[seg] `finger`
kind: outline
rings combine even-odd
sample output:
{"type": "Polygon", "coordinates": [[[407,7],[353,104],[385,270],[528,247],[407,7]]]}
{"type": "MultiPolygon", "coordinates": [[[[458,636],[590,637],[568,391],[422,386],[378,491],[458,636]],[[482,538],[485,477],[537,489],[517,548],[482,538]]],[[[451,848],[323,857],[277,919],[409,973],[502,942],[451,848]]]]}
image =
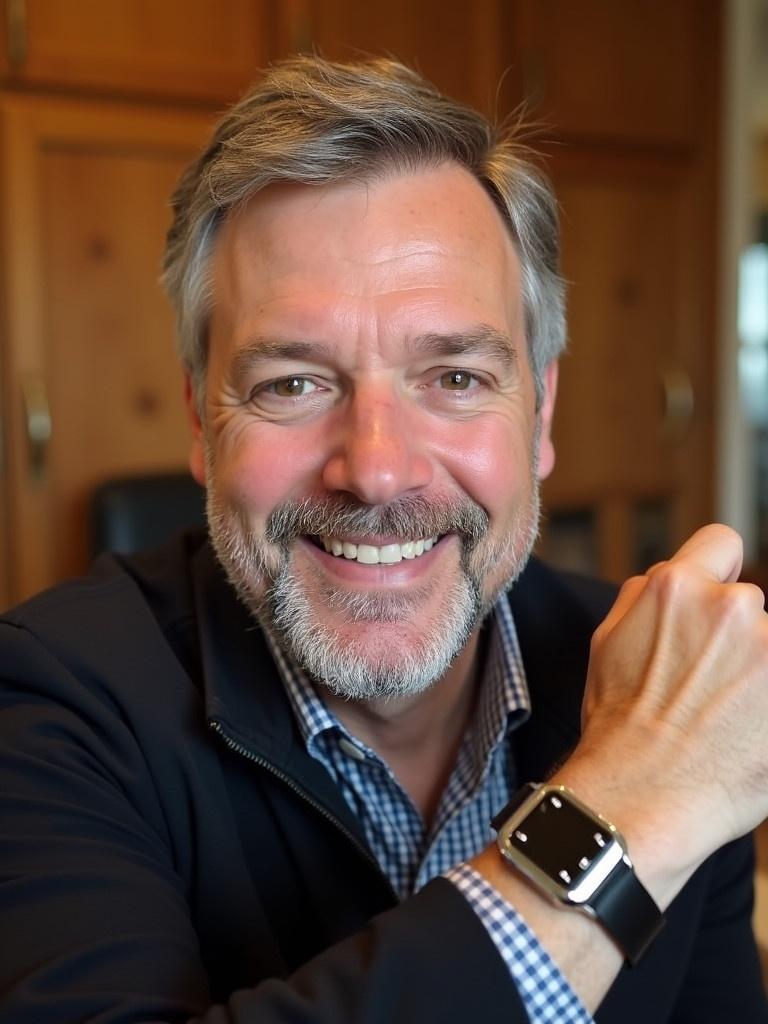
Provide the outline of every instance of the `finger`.
{"type": "Polygon", "coordinates": [[[645,576],[649,576],[660,567],[666,564],[667,560],[663,560],[653,564],[645,570],[645,576]]]}
{"type": "Polygon", "coordinates": [[[683,544],[672,558],[669,563],[682,564],[701,570],[720,582],[735,582],[740,575],[743,558],[743,545],[740,535],[726,525],[712,524],[698,530],[683,544]]]}
{"type": "Polygon", "coordinates": [[[614,603],[600,627],[602,631],[607,632],[614,628],[618,623],[635,604],[645,588],[647,581],[646,576],[637,576],[629,579],[623,584],[614,603]]]}

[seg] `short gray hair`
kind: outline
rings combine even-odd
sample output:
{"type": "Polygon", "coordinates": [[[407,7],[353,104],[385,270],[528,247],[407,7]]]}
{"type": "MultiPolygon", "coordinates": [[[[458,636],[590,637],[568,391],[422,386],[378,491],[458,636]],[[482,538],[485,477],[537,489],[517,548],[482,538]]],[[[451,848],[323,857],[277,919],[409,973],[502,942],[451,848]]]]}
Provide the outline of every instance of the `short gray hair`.
{"type": "Polygon", "coordinates": [[[520,258],[526,330],[537,392],[541,398],[544,367],[560,354],[565,344],[564,287],[558,270],[559,238],[556,200],[547,181],[529,159],[517,132],[497,130],[481,114],[444,96],[420,75],[393,60],[381,58],[347,64],[330,62],[314,56],[299,56],[276,64],[218,123],[207,149],[185,170],[172,197],[173,221],[168,233],[163,280],[176,313],[179,352],[201,402],[207,359],[207,333],[211,302],[211,254],[218,227],[227,215],[272,182],[322,184],[359,179],[364,182],[391,171],[409,171],[452,161],[471,172],[495,202],[508,225],[520,258]]]}

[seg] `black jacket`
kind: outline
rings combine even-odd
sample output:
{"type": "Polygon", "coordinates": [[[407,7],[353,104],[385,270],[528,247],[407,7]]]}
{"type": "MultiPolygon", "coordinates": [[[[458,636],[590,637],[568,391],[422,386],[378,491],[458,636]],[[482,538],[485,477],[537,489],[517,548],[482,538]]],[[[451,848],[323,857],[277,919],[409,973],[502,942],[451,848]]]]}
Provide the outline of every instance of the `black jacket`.
{"type": "MultiPolygon", "coordinates": [[[[49,1024],[205,1021],[210,1024],[467,1022],[502,1018],[509,1024],[528,1020],[505,967],[477,917],[450,883],[439,879],[400,905],[369,851],[360,828],[326,771],[306,754],[263,637],[233,595],[202,538],[190,537],[161,552],[126,562],[104,557],[89,578],[64,584],[5,615],[0,630],[0,1024],[49,1024]]],[[[623,971],[598,1013],[597,1021],[646,1024],[768,1021],[749,924],[753,862],[750,842],[729,845],[700,869],[670,909],[666,928],[638,969],[623,971]]],[[[613,598],[610,588],[553,573],[533,562],[511,596],[535,711],[513,740],[520,779],[539,779],[575,744],[590,635],[613,598]]]]}

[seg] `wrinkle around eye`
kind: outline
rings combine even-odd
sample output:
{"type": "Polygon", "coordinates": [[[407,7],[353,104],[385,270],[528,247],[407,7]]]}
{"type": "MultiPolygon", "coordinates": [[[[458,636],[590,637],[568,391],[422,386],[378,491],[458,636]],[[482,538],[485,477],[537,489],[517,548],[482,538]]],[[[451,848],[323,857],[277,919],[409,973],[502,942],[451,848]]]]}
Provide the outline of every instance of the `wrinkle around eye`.
{"type": "Polygon", "coordinates": [[[288,424],[303,421],[325,412],[338,402],[340,394],[339,388],[328,382],[316,379],[309,375],[296,373],[285,375],[255,385],[240,404],[244,412],[256,418],[271,422],[288,424]],[[294,381],[302,382],[302,394],[280,394],[278,389],[283,385],[294,381]]]}

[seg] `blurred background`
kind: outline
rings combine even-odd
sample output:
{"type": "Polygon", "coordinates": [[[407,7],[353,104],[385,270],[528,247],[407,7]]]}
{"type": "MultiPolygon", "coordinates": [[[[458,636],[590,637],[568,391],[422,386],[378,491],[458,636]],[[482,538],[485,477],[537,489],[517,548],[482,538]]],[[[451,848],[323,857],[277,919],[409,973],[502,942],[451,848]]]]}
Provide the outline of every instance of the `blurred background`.
{"type": "MultiPolygon", "coordinates": [[[[563,270],[569,287],[570,344],[563,366],[555,435],[559,463],[545,490],[546,518],[542,549],[553,561],[618,579],[668,554],[690,530],[717,517],[737,527],[745,537],[749,578],[768,583],[768,0],[312,0],[0,0],[0,608],[83,568],[98,545],[91,526],[94,496],[106,480],[185,469],[187,438],[170,312],[157,283],[170,193],[178,173],[205,139],[217,112],[237,97],[262,66],[284,54],[315,49],[331,59],[386,52],[412,63],[448,92],[502,119],[522,103],[540,128],[535,140],[562,204],[563,270]]],[[[764,853],[758,928],[768,947],[768,854],[764,853]]]]}

